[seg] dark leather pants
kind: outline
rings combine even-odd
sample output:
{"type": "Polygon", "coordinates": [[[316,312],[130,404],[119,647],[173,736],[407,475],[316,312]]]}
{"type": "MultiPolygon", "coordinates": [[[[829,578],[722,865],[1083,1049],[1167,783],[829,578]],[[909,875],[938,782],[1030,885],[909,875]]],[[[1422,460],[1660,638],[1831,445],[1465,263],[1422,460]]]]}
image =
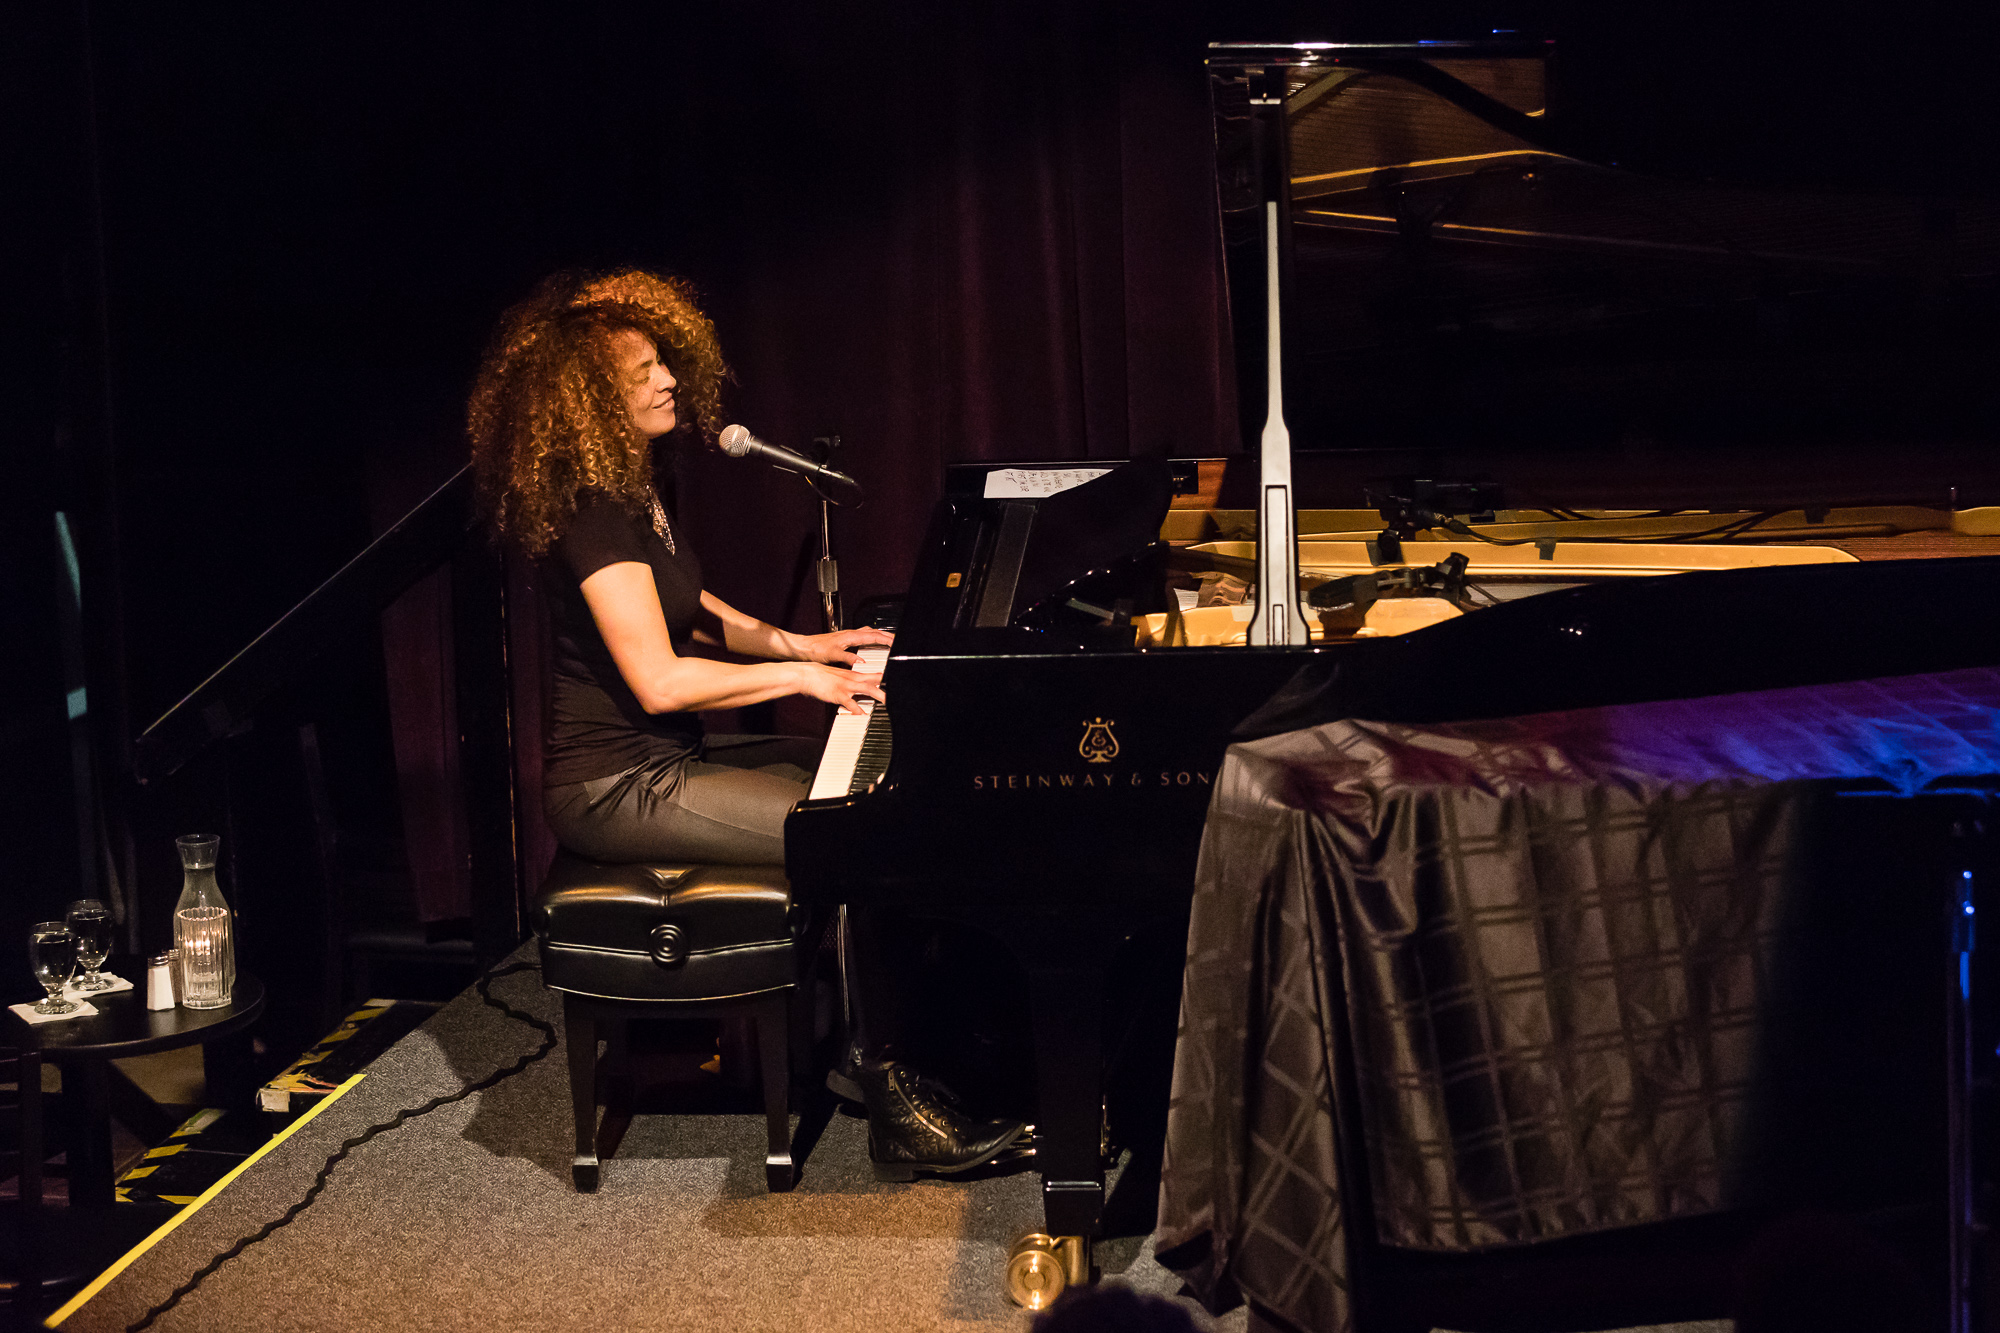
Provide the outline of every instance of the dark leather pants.
{"type": "Polygon", "coordinates": [[[783,823],[792,806],[805,797],[823,745],[805,737],[716,735],[708,738],[701,758],[649,762],[608,777],[546,789],[544,803],[549,825],[562,845],[579,855],[610,863],[683,860],[715,864],[784,864],[783,823]]]}
{"type": "MultiPolygon", "coordinates": [[[[783,824],[794,804],[805,797],[823,745],[816,739],[785,736],[713,735],[700,759],[651,762],[605,778],[546,789],[545,808],[551,829],[563,846],[575,853],[609,863],[682,860],[715,864],[784,864],[783,824]]],[[[879,1057],[891,1047],[900,1019],[893,957],[896,947],[892,929],[872,910],[850,913],[847,948],[856,1040],[869,1058],[879,1057]]]]}

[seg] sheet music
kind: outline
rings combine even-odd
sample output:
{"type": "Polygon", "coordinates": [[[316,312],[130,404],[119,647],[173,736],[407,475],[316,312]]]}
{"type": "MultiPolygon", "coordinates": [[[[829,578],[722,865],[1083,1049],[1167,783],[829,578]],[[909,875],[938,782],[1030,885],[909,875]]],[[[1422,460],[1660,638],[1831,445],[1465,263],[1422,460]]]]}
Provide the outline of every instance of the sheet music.
{"type": "Polygon", "coordinates": [[[1108,473],[1111,468],[1040,469],[1014,468],[997,469],[986,474],[984,497],[1010,499],[1031,498],[1040,499],[1071,489],[1108,473]]]}

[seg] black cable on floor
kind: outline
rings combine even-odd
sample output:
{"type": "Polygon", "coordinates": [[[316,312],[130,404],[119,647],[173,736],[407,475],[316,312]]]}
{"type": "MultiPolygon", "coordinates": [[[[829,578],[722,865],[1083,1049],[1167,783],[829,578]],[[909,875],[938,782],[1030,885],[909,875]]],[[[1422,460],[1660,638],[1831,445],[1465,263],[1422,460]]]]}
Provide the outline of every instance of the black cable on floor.
{"type": "Polygon", "coordinates": [[[461,1090],[435,1098],[420,1107],[401,1110],[392,1119],[374,1125],[344,1143],[325,1161],[308,1190],[286,1213],[213,1258],[168,1297],[127,1327],[127,1333],[140,1333],[189,1294],[222,1265],[296,1219],[320,1195],[332,1171],[353,1150],[385,1132],[411,1120],[498,1084],[551,1053],[558,1041],[555,1025],[519,1010],[491,995],[489,987],[493,979],[522,971],[539,969],[539,962],[529,961],[485,973],[475,983],[482,1002],[544,1033],[541,1047],[461,1090]]]}

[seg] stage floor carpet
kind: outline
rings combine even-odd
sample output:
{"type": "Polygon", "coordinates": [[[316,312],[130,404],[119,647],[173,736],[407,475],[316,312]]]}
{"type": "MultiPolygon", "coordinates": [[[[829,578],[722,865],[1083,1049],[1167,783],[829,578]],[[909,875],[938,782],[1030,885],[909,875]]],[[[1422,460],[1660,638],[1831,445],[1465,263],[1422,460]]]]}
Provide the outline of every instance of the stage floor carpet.
{"type": "MultiPolygon", "coordinates": [[[[868,1170],[864,1121],[836,1114],[814,1146],[796,1190],[776,1196],[764,1191],[760,1115],[637,1115],[593,1196],[571,1189],[566,1069],[560,1048],[491,1089],[411,1121],[355,1150],[299,1219],[225,1264],[153,1326],[161,1331],[255,1329],[262,1333],[567,1329],[892,1331],[1026,1328],[1030,1317],[1004,1300],[1001,1278],[1011,1240],[1038,1222],[1037,1177],[1029,1170],[954,1183],[878,1184],[868,1170]]],[[[67,1333],[106,1333],[128,1327],[218,1253],[287,1211],[340,1142],[401,1110],[457,1090],[536,1048],[542,1036],[466,992],[376,1060],[363,1079],[130,1263],[59,1325],[67,1333]]],[[[1180,1282],[1152,1261],[1149,1240],[1130,1238],[1102,1243],[1097,1254],[1107,1279],[1171,1297],[1180,1282]]],[[[530,970],[495,980],[495,997],[554,1021],[560,1006],[530,970]]],[[[1214,1320],[1183,1299],[1201,1329],[1242,1330],[1243,1310],[1214,1320]]],[[[1684,1325],[1675,1333],[1726,1333],[1727,1325],[1684,1325]]]]}
{"type": "MultiPolygon", "coordinates": [[[[1037,1221],[1038,1178],[1029,1170],[967,1182],[876,1183],[867,1166],[864,1121],[836,1114],[815,1145],[793,1193],[765,1192],[761,1115],[637,1115],[592,1196],[571,1189],[566,1065],[562,1048],[491,1089],[408,1122],[355,1150],[299,1219],[228,1262],[154,1325],[160,1330],[531,1329],[583,1327],[678,1330],[857,1330],[1024,1328],[1029,1319],[1002,1296],[1002,1273],[1010,1241],[1037,1221]]],[[[360,1083],[197,1210],[61,1323],[66,1333],[123,1330],[219,1252],[286,1212],[340,1142],[404,1109],[456,1090],[537,1047],[542,1035],[465,993],[376,1060],[360,1083]]],[[[1179,1286],[1137,1238],[1103,1244],[1098,1257],[1109,1278],[1166,1295],[1179,1286]]],[[[560,1006],[531,970],[495,980],[495,997],[554,1022],[560,1006]]],[[[1219,1325],[1241,1327],[1240,1311],[1219,1325]]]]}

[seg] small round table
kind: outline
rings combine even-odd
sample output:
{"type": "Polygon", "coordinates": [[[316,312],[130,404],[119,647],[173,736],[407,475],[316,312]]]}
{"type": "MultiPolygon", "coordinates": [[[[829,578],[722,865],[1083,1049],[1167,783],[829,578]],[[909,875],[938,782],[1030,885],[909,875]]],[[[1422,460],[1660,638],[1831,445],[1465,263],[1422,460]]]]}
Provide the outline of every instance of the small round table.
{"type": "MultiPolygon", "coordinates": [[[[246,1106],[249,1098],[246,1058],[224,1049],[227,1039],[243,1031],[261,1015],[265,1002],[264,986],[255,978],[238,972],[229,1006],[204,1011],[182,1007],[155,1011],[144,1008],[142,984],[114,994],[83,996],[99,1011],[93,1015],[31,1025],[7,1011],[0,1041],[20,1048],[23,1054],[20,1085],[23,1162],[20,1193],[24,1207],[40,1204],[42,1158],[40,1064],[46,1060],[63,1068],[65,1100],[74,1129],[67,1165],[71,1206],[108,1209],[114,1200],[107,1068],[111,1060],[202,1044],[209,1081],[225,1085],[210,1091],[239,1092],[246,1106]]],[[[126,967],[123,974],[143,980],[143,967],[126,967]]]]}

